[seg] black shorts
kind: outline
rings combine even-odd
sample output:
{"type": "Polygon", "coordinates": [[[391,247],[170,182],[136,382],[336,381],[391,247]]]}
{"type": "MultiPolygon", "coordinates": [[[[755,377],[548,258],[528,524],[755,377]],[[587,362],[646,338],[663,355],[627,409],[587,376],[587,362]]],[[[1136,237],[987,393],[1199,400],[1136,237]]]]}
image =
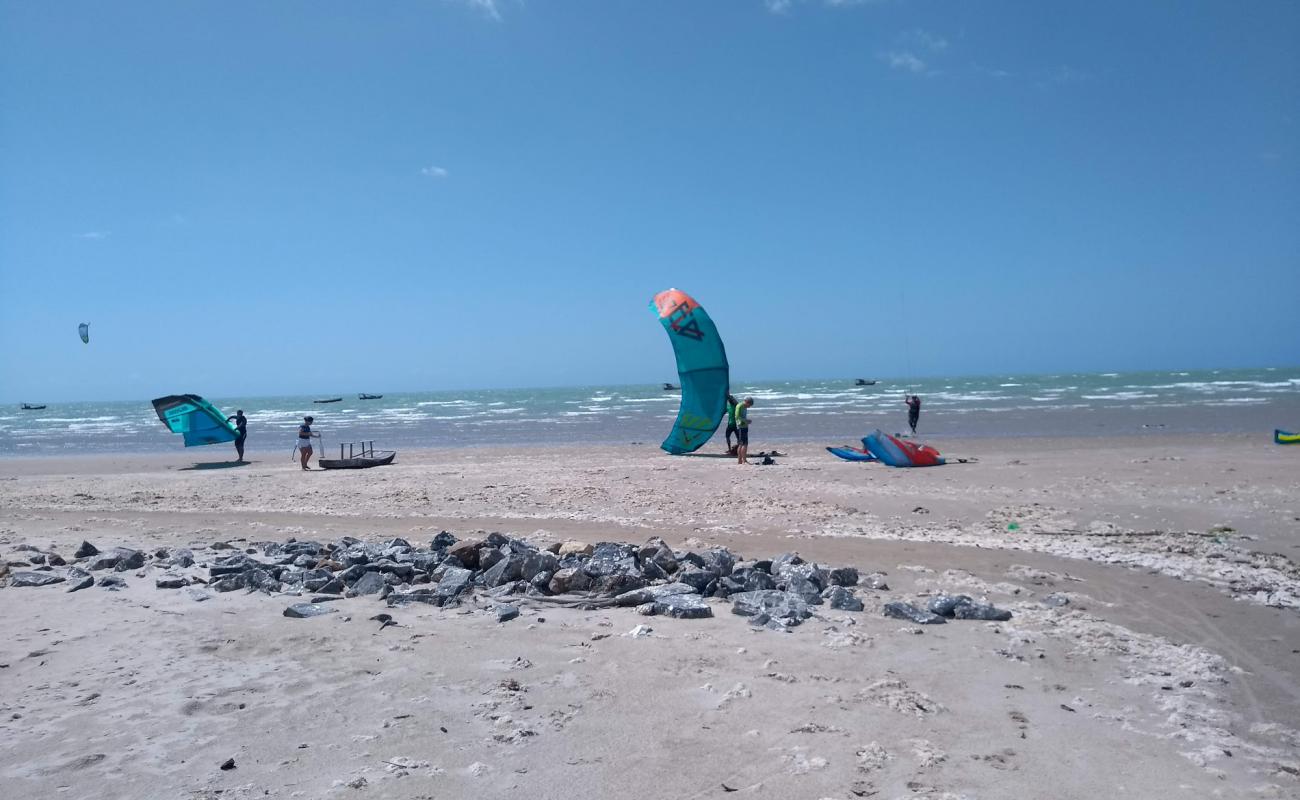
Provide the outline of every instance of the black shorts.
{"type": "Polygon", "coordinates": [[[737,433],[738,429],[734,422],[728,424],[725,431],[726,435],[737,433]]]}
{"type": "Polygon", "coordinates": [[[747,447],[749,443],[749,427],[743,427],[737,429],[738,442],[739,446],[743,446],[747,447]]]}
{"type": "Polygon", "coordinates": [[[245,441],[247,436],[246,432],[242,432],[237,434],[235,441],[235,445],[238,447],[243,445],[245,441]]]}

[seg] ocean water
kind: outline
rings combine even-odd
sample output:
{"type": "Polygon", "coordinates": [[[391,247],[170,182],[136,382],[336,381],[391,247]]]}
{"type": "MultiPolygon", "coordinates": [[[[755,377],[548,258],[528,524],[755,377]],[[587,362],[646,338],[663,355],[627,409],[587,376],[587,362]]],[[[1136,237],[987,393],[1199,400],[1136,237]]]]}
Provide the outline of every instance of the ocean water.
{"type": "MultiPolygon", "coordinates": [[[[1023,375],[881,380],[874,386],[855,386],[853,378],[795,381],[736,381],[733,394],[754,397],[752,447],[796,439],[850,444],[877,427],[893,433],[906,427],[903,392],[919,393],[924,403],[918,431],[922,439],[1011,436],[1104,436],[1169,433],[1255,432],[1269,437],[1274,427],[1300,430],[1300,367],[1127,373],[1023,375]]],[[[379,449],[515,444],[522,446],[580,443],[658,443],[667,433],[676,414],[679,394],[644,385],[403,393],[385,393],[381,400],[361,401],[354,392],[333,404],[314,404],[311,397],[206,397],[229,414],[242,407],[249,420],[248,452],[291,451],[301,416],[312,414],[328,452],[341,442],[373,440],[379,449]]],[[[44,411],[22,411],[16,406],[0,407],[0,456],[119,452],[180,452],[182,440],[162,427],[147,398],[136,401],[50,403],[44,411]]],[[[233,446],[190,448],[199,459],[209,451],[224,458],[233,446]]]]}

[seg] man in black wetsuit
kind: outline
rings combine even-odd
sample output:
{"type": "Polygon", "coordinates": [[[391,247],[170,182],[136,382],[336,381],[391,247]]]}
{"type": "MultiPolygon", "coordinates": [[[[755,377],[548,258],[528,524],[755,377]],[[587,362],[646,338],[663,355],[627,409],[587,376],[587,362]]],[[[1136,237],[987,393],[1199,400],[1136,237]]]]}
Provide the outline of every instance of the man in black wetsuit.
{"type": "Polygon", "coordinates": [[[908,422],[913,435],[915,435],[921,409],[921,401],[918,395],[910,395],[905,401],[908,407],[908,422]]]}
{"type": "Polygon", "coordinates": [[[241,464],[244,460],[244,446],[247,434],[247,420],[242,409],[236,411],[236,415],[227,418],[227,422],[234,421],[238,434],[234,442],[237,453],[237,459],[241,464]]]}

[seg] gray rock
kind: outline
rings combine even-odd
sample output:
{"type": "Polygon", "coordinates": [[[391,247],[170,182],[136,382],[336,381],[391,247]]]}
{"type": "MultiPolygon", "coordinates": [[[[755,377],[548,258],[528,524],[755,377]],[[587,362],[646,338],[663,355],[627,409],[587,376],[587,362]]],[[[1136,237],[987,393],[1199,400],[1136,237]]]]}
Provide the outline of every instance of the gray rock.
{"type": "Polygon", "coordinates": [[[874,590],[887,591],[889,588],[884,575],[880,573],[872,573],[861,580],[860,585],[874,590]]]}
{"type": "Polygon", "coordinates": [[[481,546],[478,551],[478,562],[475,570],[482,572],[488,570],[500,561],[506,558],[507,554],[503,552],[500,548],[489,546],[481,546]]]}
{"type": "Polygon", "coordinates": [[[311,604],[340,601],[345,599],[342,595],[328,594],[329,595],[324,594],[320,595],[314,595],[309,599],[311,604]]]}
{"type": "Polygon", "coordinates": [[[704,563],[702,568],[719,576],[727,576],[731,574],[736,561],[735,556],[724,548],[710,549],[701,555],[704,563]]]}
{"type": "Polygon", "coordinates": [[[436,594],[442,597],[444,606],[450,600],[456,597],[469,588],[473,579],[473,574],[469,569],[457,568],[449,568],[435,589],[436,594]]]}
{"type": "Polygon", "coordinates": [[[319,616],[336,612],[335,608],[328,604],[306,603],[299,603],[287,607],[283,612],[283,616],[293,618],[306,618],[319,616]]]}
{"type": "Polygon", "coordinates": [[[208,600],[213,596],[211,592],[196,586],[189,586],[184,589],[184,594],[192,600],[196,602],[202,602],[208,600]]]}
{"type": "Polygon", "coordinates": [[[954,618],[966,620],[1007,621],[1011,619],[1012,615],[1010,611],[999,609],[989,604],[973,603],[963,603],[954,608],[954,618]]]}
{"type": "Polygon", "coordinates": [[[281,582],[268,571],[261,569],[250,569],[242,574],[244,584],[246,588],[261,591],[268,594],[280,591],[282,587],[281,582]]]}
{"type": "Polygon", "coordinates": [[[954,616],[954,612],[957,606],[964,604],[969,604],[973,601],[969,596],[963,595],[952,596],[944,594],[941,594],[931,598],[927,604],[928,610],[933,613],[950,618],[954,616]]]}
{"type": "Polygon", "coordinates": [[[656,614],[681,619],[699,619],[713,616],[712,609],[704,599],[695,594],[672,594],[661,597],[651,604],[656,614]]]}
{"type": "Polygon", "coordinates": [[[195,562],[191,550],[187,548],[179,548],[171,552],[168,562],[168,566],[175,568],[187,568],[193,566],[195,562]]]}
{"type": "Polygon", "coordinates": [[[885,604],[882,611],[885,616],[894,618],[903,619],[919,624],[941,624],[946,622],[945,618],[936,614],[918,608],[908,603],[895,601],[885,604]]]}
{"type": "Polygon", "coordinates": [[[520,580],[525,559],[518,555],[512,555],[503,556],[490,567],[482,573],[483,586],[494,587],[520,580]]]}
{"type": "Polygon", "coordinates": [[[548,588],[554,594],[564,594],[588,590],[592,584],[591,578],[579,567],[571,567],[557,570],[549,581],[548,588]]]}
{"type": "Polygon", "coordinates": [[[607,542],[603,542],[596,545],[590,557],[583,566],[584,572],[595,579],[614,575],[638,574],[635,549],[629,545],[607,542]]]}
{"type": "Polygon", "coordinates": [[[88,574],[82,577],[70,579],[74,582],[67,590],[68,593],[79,591],[83,589],[89,588],[95,584],[95,578],[88,574]]]}
{"type": "Polygon", "coordinates": [[[446,550],[457,543],[456,537],[447,531],[442,531],[431,539],[431,549],[436,550],[446,550]]]}
{"type": "Polygon", "coordinates": [[[359,595],[377,594],[387,585],[382,573],[376,572],[367,572],[351,586],[352,590],[359,595]]]}
{"type": "Polygon", "coordinates": [[[142,551],[122,548],[114,548],[120,554],[120,558],[113,568],[117,571],[127,571],[142,568],[146,562],[146,556],[142,551]]]}
{"type": "Polygon", "coordinates": [[[35,565],[44,565],[46,562],[46,555],[38,552],[32,554],[29,558],[30,562],[35,565]]]}
{"type": "Polygon", "coordinates": [[[509,621],[518,617],[520,613],[519,608],[513,605],[505,604],[495,606],[494,610],[497,616],[497,622],[502,623],[509,621]]]}
{"type": "Polygon", "coordinates": [[[813,582],[801,577],[790,577],[785,580],[785,592],[798,597],[806,603],[817,605],[822,604],[821,589],[813,582]]]}
{"type": "Polygon", "coordinates": [[[51,572],[15,572],[10,577],[10,587],[32,587],[45,586],[63,582],[67,579],[62,575],[51,572]]]}
{"type": "Polygon", "coordinates": [[[112,569],[120,562],[121,557],[112,553],[105,553],[92,556],[86,566],[87,569],[96,571],[106,569],[112,569]]]}
{"type": "Polygon", "coordinates": [[[801,564],[805,563],[801,557],[794,553],[784,553],[772,559],[769,564],[767,571],[773,575],[780,575],[787,566],[801,564]]]}
{"type": "Polygon", "coordinates": [[[864,604],[852,592],[840,585],[834,585],[825,590],[822,597],[831,609],[851,611],[864,611],[864,604]]]}
{"type": "Polygon", "coordinates": [[[1043,603],[1050,607],[1062,607],[1069,604],[1070,600],[1067,596],[1055,593],[1044,596],[1043,603]]]}
{"type": "Polygon", "coordinates": [[[773,590],[777,588],[776,580],[768,573],[753,567],[745,567],[733,570],[730,578],[743,583],[742,591],[773,590]]]}
{"type": "Polygon", "coordinates": [[[542,551],[529,553],[524,559],[520,569],[520,578],[531,581],[536,576],[541,573],[554,573],[559,567],[559,560],[555,555],[549,552],[542,551]]]}
{"type": "Polygon", "coordinates": [[[592,588],[599,594],[606,596],[614,596],[628,591],[646,586],[648,582],[638,574],[616,573],[598,578],[592,588]]]}
{"type": "Polygon", "coordinates": [[[241,572],[240,574],[227,575],[211,583],[210,587],[214,592],[223,593],[233,591],[245,588],[244,576],[241,572]]]}
{"type": "Polygon", "coordinates": [[[46,563],[51,566],[66,566],[67,562],[63,557],[56,553],[47,554],[46,563]]]}
{"type": "Polygon", "coordinates": [[[829,570],[829,581],[831,585],[848,587],[857,585],[859,581],[859,574],[856,568],[852,567],[841,567],[829,570]]]}
{"type": "Polygon", "coordinates": [[[788,584],[797,579],[801,579],[811,583],[818,593],[825,589],[829,584],[829,574],[818,565],[804,562],[797,564],[784,564],[774,574],[778,581],[778,587],[784,582],[788,584]]]}
{"type": "Polygon", "coordinates": [[[619,606],[635,606],[673,595],[697,594],[696,588],[684,583],[676,582],[668,584],[649,586],[631,590],[615,596],[614,603],[619,606]]]}
{"type": "Polygon", "coordinates": [[[806,603],[798,597],[776,590],[760,590],[732,595],[730,599],[733,603],[732,612],[740,616],[753,617],[761,614],[773,619],[781,619],[792,625],[796,625],[811,616],[812,612],[806,603]]]}
{"type": "Polygon", "coordinates": [[[92,544],[84,540],[74,553],[74,558],[86,558],[91,556],[98,555],[100,551],[92,544]]]}
{"type": "Polygon", "coordinates": [[[156,589],[179,589],[188,585],[189,581],[184,576],[165,575],[157,578],[155,583],[156,589]]]}
{"type": "Polygon", "coordinates": [[[677,582],[685,583],[693,587],[696,592],[702,594],[706,592],[708,586],[716,579],[717,575],[699,568],[686,568],[684,569],[679,569],[675,577],[677,582]]]}
{"type": "Polygon", "coordinates": [[[448,557],[455,557],[465,568],[474,569],[478,567],[479,551],[482,541],[475,539],[466,539],[455,544],[447,549],[448,557]]]}
{"type": "Polygon", "coordinates": [[[327,594],[340,594],[346,590],[346,583],[336,578],[327,582],[312,590],[327,594]]]}
{"type": "Polygon", "coordinates": [[[403,592],[392,592],[385,598],[387,603],[390,607],[412,603],[422,603],[437,606],[442,606],[446,598],[438,593],[435,588],[421,588],[403,592]]]}
{"type": "Polygon", "coordinates": [[[125,579],[116,575],[106,575],[100,577],[97,582],[100,587],[115,591],[127,586],[125,579]]]}

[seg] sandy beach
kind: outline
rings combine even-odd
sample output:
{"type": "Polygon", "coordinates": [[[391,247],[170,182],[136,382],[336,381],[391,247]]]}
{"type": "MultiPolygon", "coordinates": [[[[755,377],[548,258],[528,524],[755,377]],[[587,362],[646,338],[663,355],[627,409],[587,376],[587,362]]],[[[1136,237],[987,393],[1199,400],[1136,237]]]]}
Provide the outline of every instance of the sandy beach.
{"type": "Polygon", "coordinates": [[[281,616],[294,597],[230,591],[199,603],[182,591],[154,588],[155,567],[122,573],[127,587],[66,593],[61,586],[3,589],[0,777],[22,797],[647,797],[894,798],[1295,797],[1300,789],[1300,476],[1294,452],[1259,437],[1150,435],[1121,438],[936,442],[947,455],[975,460],[921,471],[835,461],[818,444],[780,444],[776,465],[739,467],[714,452],[671,459],[651,445],[403,450],[394,466],[369,471],[303,473],[287,460],[259,454],[250,465],[227,467],[224,448],[158,454],[0,460],[0,550],[13,571],[36,549],[69,557],[81,542],[143,549],[298,540],[426,541],[444,529],[460,537],[495,530],[542,545],[563,540],[641,543],[658,536],[675,548],[725,547],[752,560],[795,551],[809,561],[885,574],[888,590],[858,589],[862,613],[826,609],[790,632],[754,629],[718,598],[709,620],[646,618],[629,609],[582,610],[521,601],[522,616],[499,624],[482,596],[455,609],[409,606],[391,610],[400,626],[381,629],[367,618],[385,609],[373,596],[341,600],[336,613],[306,620],[281,616]],[[963,592],[1013,612],[1009,622],[962,621],[922,627],[882,615],[886,601],[923,601],[938,592],[963,592]]]}

